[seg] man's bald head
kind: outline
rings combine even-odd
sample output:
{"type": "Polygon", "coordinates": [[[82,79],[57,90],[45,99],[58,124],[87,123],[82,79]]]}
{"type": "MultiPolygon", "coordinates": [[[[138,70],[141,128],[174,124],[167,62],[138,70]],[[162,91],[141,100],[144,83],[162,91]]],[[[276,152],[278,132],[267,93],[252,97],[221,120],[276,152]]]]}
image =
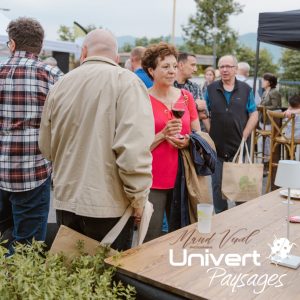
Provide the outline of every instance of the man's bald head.
{"type": "Polygon", "coordinates": [[[118,62],[118,46],[117,41],[113,34],[109,31],[104,29],[95,29],[88,33],[83,43],[82,49],[81,60],[82,62],[86,57],[95,56],[103,56],[111,59],[116,62],[118,62]]]}
{"type": "Polygon", "coordinates": [[[134,72],[135,71],[138,69],[142,68],[142,58],[146,50],[146,48],[141,46],[139,46],[132,49],[130,57],[131,61],[131,65],[134,72]]]}

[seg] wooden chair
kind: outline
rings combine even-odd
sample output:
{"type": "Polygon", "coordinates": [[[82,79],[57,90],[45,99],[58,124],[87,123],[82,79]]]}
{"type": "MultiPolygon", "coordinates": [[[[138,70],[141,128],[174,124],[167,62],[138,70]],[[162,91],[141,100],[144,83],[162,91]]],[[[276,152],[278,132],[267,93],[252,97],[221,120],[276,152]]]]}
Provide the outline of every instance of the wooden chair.
{"type": "Polygon", "coordinates": [[[266,127],[267,115],[266,111],[267,111],[265,106],[261,106],[257,106],[257,111],[259,112],[259,116],[262,116],[262,128],[260,127],[260,123],[258,122],[256,127],[254,130],[254,138],[252,144],[252,152],[251,150],[252,156],[252,162],[255,159],[261,158],[263,164],[266,158],[268,158],[265,154],[265,147],[266,139],[271,136],[271,130],[267,130],[266,127]],[[259,138],[262,138],[262,150],[258,152],[257,146],[259,138]]]}
{"type": "Polygon", "coordinates": [[[295,156],[295,150],[296,146],[300,144],[300,139],[294,139],[295,127],[295,114],[291,114],[291,118],[286,118],[283,112],[278,112],[267,110],[267,114],[271,122],[271,146],[270,150],[269,171],[267,183],[266,192],[270,191],[271,184],[273,167],[277,166],[278,161],[274,161],[275,152],[277,147],[280,146],[282,148],[279,155],[279,159],[284,157],[284,150],[286,150],[286,153],[289,159],[293,160],[295,156]],[[291,124],[291,137],[287,137],[285,134],[285,129],[290,122],[291,124]]]}

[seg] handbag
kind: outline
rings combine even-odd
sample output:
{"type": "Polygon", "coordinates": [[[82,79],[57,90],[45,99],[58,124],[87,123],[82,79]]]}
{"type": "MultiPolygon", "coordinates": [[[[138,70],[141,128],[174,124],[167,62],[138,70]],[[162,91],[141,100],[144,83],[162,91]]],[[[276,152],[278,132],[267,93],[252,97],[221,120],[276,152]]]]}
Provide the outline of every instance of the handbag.
{"type": "Polygon", "coordinates": [[[235,201],[242,202],[248,201],[261,196],[262,192],[263,170],[263,163],[253,163],[251,161],[247,144],[243,138],[241,143],[232,161],[232,162],[223,162],[222,187],[222,192],[225,198],[231,200],[235,201]],[[245,162],[243,162],[244,148],[246,149],[245,162]]]}

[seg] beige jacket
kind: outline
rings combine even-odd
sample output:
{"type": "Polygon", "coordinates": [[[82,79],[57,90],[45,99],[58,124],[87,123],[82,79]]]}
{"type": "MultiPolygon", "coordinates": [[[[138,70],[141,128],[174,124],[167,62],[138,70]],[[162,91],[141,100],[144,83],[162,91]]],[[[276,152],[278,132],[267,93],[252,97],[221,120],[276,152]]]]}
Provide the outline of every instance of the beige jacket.
{"type": "Polygon", "coordinates": [[[147,199],[152,182],[151,168],[152,164],[152,156],[150,150],[150,146],[154,139],[154,123],[151,105],[145,86],[136,75],[120,67],[109,59],[102,57],[88,57],[82,65],[64,76],[62,80],[54,86],[47,98],[43,111],[40,130],[39,143],[40,148],[45,157],[53,162],[54,202],[54,208],[73,212],[79,215],[101,218],[121,216],[129,204],[133,207],[142,207],[147,199]]]}

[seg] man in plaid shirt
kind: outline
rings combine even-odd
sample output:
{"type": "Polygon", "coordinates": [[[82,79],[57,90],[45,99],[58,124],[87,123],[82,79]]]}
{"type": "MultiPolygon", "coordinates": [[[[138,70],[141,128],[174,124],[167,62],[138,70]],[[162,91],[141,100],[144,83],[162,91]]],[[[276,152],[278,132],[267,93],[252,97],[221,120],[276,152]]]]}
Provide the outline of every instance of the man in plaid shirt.
{"type": "Polygon", "coordinates": [[[12,242],[29,242],[34,238],[38,240],[45,240],[50,198],[50,183],[51,165],[42,155],[38,147],[38,140],[40,120],[45,100],[50,88],[63,74],[58,68],[44,64],[37,58],[41,50],[44,36],[44,31],[40,23],[33,19],[27,18],[20,18],[9,23],[7,30],[9,38],[7,44],[12,56],[0,65],[0,230],[3,239],[9,239],[10,246],[12,242]]]}
{"type": "Polygon", "coordinates": [[[174,86],[180,89],[185,89],[192,93],[194,99],[196,104],[197,109],[199,113],[200,124],[203,131],[209,131],[209,121],[207,120],[206,107],[206,102],[202,99],[204,99],[200,86],[196,83],[190,80],[195,72],[197,71],[197,60],[195,55],[190,53],[182,52],[178,56],[177,60],[178,62],[178,66],[176,78],[175,83],[174,81],[174,86]]]}

